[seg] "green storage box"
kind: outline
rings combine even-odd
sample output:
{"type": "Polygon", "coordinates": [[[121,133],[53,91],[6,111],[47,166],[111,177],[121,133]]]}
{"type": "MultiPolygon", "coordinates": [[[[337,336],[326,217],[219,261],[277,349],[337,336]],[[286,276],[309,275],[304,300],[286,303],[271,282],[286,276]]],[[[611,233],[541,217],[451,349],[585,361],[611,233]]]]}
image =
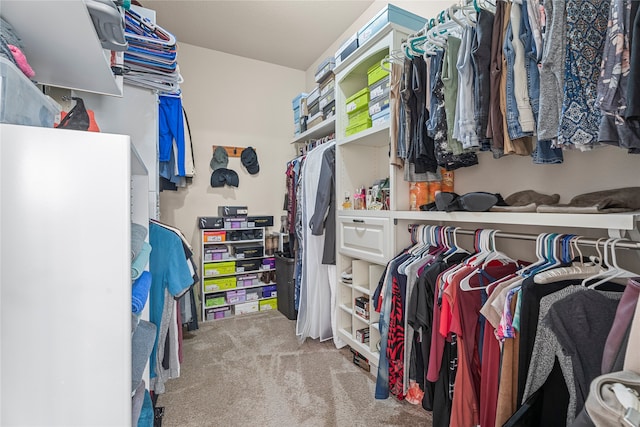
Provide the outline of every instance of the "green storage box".
{"type": "Polygon", "coordinates": [[[361,124],[350,126],[347,127],[345,131],[345,136],[349,136],[357,133],[372,127],[372,122],[370,118],[367,121],[361,124]]]}
{"type": "Polygon", "coordinates": [[[205,295],[205,307],[210,307],[221,306],[226,304],[225,294],[212,294],[210,295],[205,295]]]}
{"type": "Polygon", "coordinates": [[[213,278],[204,278],[204,291],[209,292],[232,289],[236,288],[236,278],[234,275],[233,277],[213,278]]]}
{"type": "Polygon", "coordinates": [[[368,104],[370,100],[369,95],[369,89],[370,88],[366,87],[358,92],[346,99],[346,111],[348,114],[352,114],[363,109],[368,108],[368,104]]]}
{"type": "Polygon", "coordinates": [[[236,273],[236,268],[235,261],[225,261],[221,262],[206,264],[204,266],[204,277],[232,274],[236,273]]]}
{"type": "Polygon", "coordinates": [[[348,127],[353,126],[355,126],[363,124],[367,122],[367,120],[371,120],[368,109],[364,109],[348,115],[348,127]]]}
{"type": "Polygon", "coordinates": [[[368,85],[370,86],[374,84],[388,75],[389,75],[389,71],[383,70],[379,62],[368,69],[367,73],[368,85]]]}

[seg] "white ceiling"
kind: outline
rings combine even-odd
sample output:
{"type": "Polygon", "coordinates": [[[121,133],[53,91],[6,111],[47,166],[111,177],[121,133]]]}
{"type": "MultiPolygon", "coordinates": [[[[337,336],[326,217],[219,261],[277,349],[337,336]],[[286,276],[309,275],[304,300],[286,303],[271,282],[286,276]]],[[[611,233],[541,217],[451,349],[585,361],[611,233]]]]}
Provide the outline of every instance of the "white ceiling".
{"type": "Polygon", "coordinates": [[[175,35],[178,41],[206,48],[306,71],[344,32],[373,2],[372,0],[343,1],[339,0],[319,1],[314,0],[262,1],[237,0],[233,1],[203,0],[139,0],[143,6],[156,11],[157,23],[166,30],[175,35]]]}

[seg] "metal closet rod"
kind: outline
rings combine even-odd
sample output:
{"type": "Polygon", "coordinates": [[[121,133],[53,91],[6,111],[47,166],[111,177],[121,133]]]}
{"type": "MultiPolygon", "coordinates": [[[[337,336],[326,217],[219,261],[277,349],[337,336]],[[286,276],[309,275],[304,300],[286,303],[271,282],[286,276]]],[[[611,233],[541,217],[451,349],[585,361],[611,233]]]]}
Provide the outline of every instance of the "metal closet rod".
{"type": "MultiPolygon", "coordinates": [[[[512,233],[499,231],[495,235],[496,237],[520,240],[536,241],[539,235],[539,234],[512,233]]],[[[605,243],[609,238],[604,238],[596,239],[577,236],[579,239],[579,244],[589,245],[596,247],[597,245],[604,247],[605,243]]],[[[620,248],[640,250],[640,242],[631,241],[627,239],[623,239],[615,244],[615,248],[620,248]]],[[[458,228],[455,232],[456,234],[469,235],[475,235],[476,230],[471,230],[458,228]]],[[[449,226],[452,230],[457,227],[449,226]]],[[[411,226],[409,226],[409,231],[411,231],[411,226]]],[[[417,225],[424,225],[422,224],[414,224],[417,225]]],[[[440,227],[446,227],[445,225],[440,227]]]]}

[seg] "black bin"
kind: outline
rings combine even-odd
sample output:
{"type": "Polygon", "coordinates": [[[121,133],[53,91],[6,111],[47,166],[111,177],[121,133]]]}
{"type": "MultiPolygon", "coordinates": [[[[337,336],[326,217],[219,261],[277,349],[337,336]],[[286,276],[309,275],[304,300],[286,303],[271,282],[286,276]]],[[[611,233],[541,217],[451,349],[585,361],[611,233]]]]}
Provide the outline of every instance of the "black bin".
{"type": "Polygon", "coordinates": [[[279,255],[275,255],[276,277],[277,303],[277,309],[289,319],[293,320],[297,319],[297,312],[295,309],[295,301],[294,258],[290,258],[279,255]]]}

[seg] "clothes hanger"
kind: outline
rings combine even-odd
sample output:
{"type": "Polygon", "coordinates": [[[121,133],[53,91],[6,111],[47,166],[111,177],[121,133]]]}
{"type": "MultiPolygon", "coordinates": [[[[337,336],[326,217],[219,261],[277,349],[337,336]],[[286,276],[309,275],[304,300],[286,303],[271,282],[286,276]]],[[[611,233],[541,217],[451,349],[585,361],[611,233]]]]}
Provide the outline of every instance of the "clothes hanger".
{"type": "MultiPolygon", "coordinates": [[[[601,284],[619,278],[628,278],[637,277],[639,274],[624,269],[619,266],[617,262],[617,258],[615,250],[615,245],[624,239],[618,238],[610,239],[605,242],[605,264],[610,267],[600,274],[601,279],[587,287],[590,289],[594,289],[601,284]],[[607,257],[606,244],[607,242],[611,243],[609,248],[611,257],[610,263],[607,257]]],[[[587,281],[591,280],[593,277],[590,279],[584,279],[587,281]]],[[[583,285],[586,283],[583,280],[583,285]]]]}
{"type": "Polygon", "coordinates": [[[485,230],[488,232],[481,237],[482,253],[485,256],[479,256],[480,261],[476,260],[474,263],[476,267],[471,273],[462,278],[459,284],[459,289],[466,292],[471,291],[484,290],[489,286],[484,286],[472,287],[470,283],[471,278],[475,277],[480,270],[484,269],[492,256],[495,252],[495,235],[499,230],[485,230]]]}
{"type": "Polygon", "coordinates": [[[556,268],[544,271],[539,273],[534,276],[534,282],[537,284],[542,284],[553,283],[562,280],[571,280],[584,279],[596,275],[602,271],[602,266],[597,263],[588,263],[584,261],[582,253],[579,248],[579,236],[573,236],[570,241],[572,255],[571,258],[575,259],[574,249],[578,254],[579,261],[570,266],[556,268]]]}

